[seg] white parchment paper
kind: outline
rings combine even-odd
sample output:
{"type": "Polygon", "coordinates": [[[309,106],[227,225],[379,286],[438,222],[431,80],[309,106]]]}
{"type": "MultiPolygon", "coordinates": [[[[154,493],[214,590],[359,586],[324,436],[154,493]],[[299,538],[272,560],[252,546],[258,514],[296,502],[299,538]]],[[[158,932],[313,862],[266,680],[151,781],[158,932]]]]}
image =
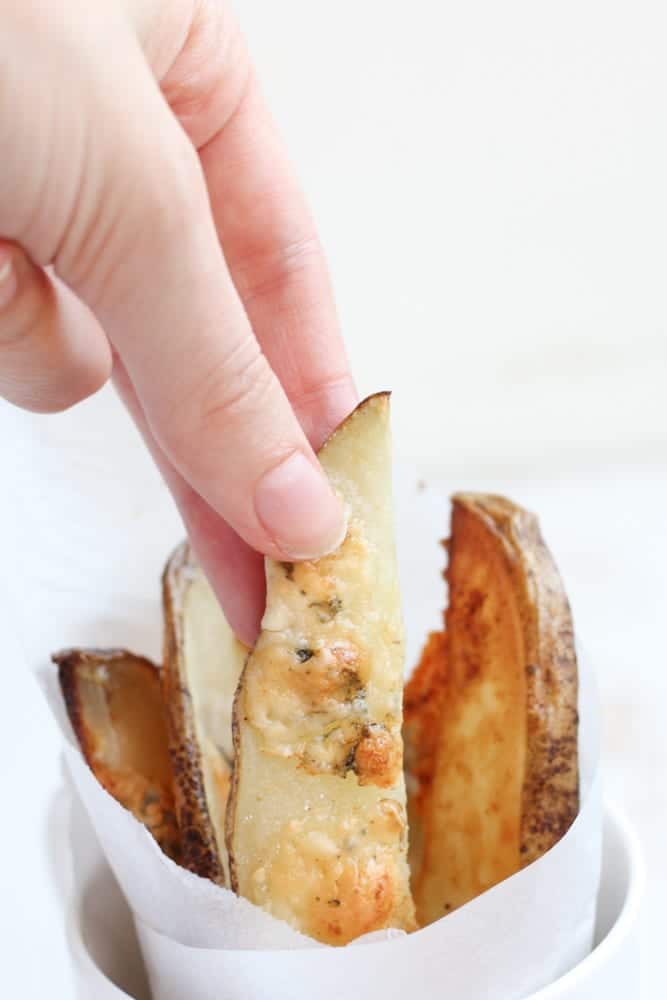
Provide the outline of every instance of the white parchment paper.
{"type": "MultiPolygon", "coordinates": [[[[321,947],[234,895],[181,869],[164,857],[146,831],[98,786],[72,742],[48,655],[67,645],[122,645],[159,659],[161,625],[158,579],[169,551],[181,539],[182,529],[166,492],[113,399],[107,394],[87,405],[88,420],[79,413],[45,423],[17,415],[8,481],[0,498],[0,515],[9,519],[14,550],[8,557],[16,569],[11,595],[17,629],[29,665],[35,670],[66,736],[65,754],[72,777],[104,852],[133,911],[155,1000],[233,1000],[365,997],[399,998],[464,997],[468,1000],[506,1000],[523,997],[562,974],[586,954],[592,941],[601,849],[601,809],[598,770],[598,721],[593,679],[585,658],[581,659],[580,737],[581,813],[567,835],[545,857],[456,912],[413,935],[383,934],[340,950],[321,947]]],[[[444,558],[436,541],[446,533],[449,515],[448,493],[467,484],[447,482],[444,472],[418,488],[418,472],[409,461],[399,465],[396,477],[397,519],[405,613],[408,632],[408,664],[413,664],[428,628],[436,627],[445,594],[438,575],[444,558]]]]}

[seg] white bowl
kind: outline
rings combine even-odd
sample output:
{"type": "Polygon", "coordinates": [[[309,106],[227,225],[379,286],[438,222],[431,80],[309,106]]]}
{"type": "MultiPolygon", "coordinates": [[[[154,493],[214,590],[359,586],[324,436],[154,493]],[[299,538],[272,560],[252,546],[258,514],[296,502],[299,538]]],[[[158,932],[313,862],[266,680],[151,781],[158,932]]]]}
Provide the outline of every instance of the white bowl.
{"type": "MultiPolygon", "coordinates": [[[[635,834],[615,810],[607,806],[605,813],[601,886],[599,896],[595,947],[586,959],[557,981],[521,1000],[595,1000],[598,996],[610,1000],[626,1000],[639,996],[639,961],[638,920],[644,877],[641,855],[635,834]]],[[[133,1000],[152,1000],[131,914],[102,856],[89,872],[82,889],[69,907],[68,932],[79,1000],[117,1000],[124,997],[133,1000]]]]}

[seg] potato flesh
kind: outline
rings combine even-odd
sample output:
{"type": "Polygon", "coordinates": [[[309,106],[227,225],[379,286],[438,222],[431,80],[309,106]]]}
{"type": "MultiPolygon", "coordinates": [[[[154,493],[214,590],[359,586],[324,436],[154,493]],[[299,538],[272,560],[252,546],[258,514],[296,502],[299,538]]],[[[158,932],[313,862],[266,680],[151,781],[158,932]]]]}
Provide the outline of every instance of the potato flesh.
{"type": "Polygon", "coordinates": [[[180,857],[180,839],[174,808],[172,769],[168,751],[166,721],[160,688],[159,672],[150,662],[123,651],[72,650],[54,657],[60,668],[61,685],[72,724],[87,762],[104,788],[148,828],[165,852],[176,860],[180,857]]]}
{"type": "Polygon", "coordinates": [[[170,558],[163,577],[165,627],[163,695],[168,711],[170,751],[174,762],[176,807],[183,832],[184,851],[183,862],[191,871],[229,886],[229,870],[225,839],[225,811],[230,784],[233,753],[231,718],[234,693],[248,651],[235,637],[204,574],[187,543],[183,543],[170,558]]]}
{"type": "Polygon", "coordinates": [[[225,878],[225,884],[229,886],[229,868],[225,840],[225,815],[233,762],[232,711],[235,691],[247,654],[247,648],[235,637],[203,572],[198,569],[189,585],[183,601],[183,657],[188,689],[191,694],[194,723],[200,750],[206,799],[225,878]]]}
{"type": "Polygon", "coordinates": [[[322,942],[342,944],[367,931],[386,926],[414,926],[406,857],[407,836],[402,762],[401,719],[403,639],[392,524],[388,416],[388,398],[381,396],[369,399],[339,429],[320,452],[322,464],[348,508],[348,535],[337,552],[316,562],[290,565],[267,562],[267,608],[258,642],[246,665],[235,706],[236,784],[228,811],[228,844],[232,861],[232,885],[239,893],[322,942]]]}
{"type": "Polygon", "coordinates": [[[526,689],[520,620],[513,604],[512,592],[502,553],[484,545],[484,528],[472,519],[466,530],[466,544],[452,550],[455,581],[451,588],[448,612],[448,688],[441,726],[441,737],[424,823],[425,848],[424,868],[416,894],[420,922],[428,923],[465,903],[515,871],[518,865],[522,792],[526,749],[526,689]],[[438,871],[434,851],[442,862],[438,871]]]}
{"type": "Polygon", "coordinates": [[[229,765],[233,759],[232,714],[234,695],[248,650],[234,635],[226,620],[211,586],[201,570],[196,569],[183,599],[184,650],[188,684],[202,738],[217,747],[229,765]]]}

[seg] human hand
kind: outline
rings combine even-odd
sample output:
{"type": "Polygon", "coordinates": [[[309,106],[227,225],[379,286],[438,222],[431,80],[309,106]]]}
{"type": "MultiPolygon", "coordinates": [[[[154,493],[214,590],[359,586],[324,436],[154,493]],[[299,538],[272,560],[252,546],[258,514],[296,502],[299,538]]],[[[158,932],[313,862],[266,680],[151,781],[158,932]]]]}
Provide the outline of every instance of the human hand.
{"type": "Polygon", "coordinates": [[[63,409],[96,391],[111,373],[179,507],[195,549],[238,635],[252,642],[263,607],[263,554],[286,560],[318,555],[336,545],[342,532],[342,511],[312,452],[356,403],[323,256],[310,216],[265,107],[242,38],[223,0],[63,0],[56,5],[32,0],[0,0],[3,28],[0,43],[0,396],[40,413],[63,409]]]}

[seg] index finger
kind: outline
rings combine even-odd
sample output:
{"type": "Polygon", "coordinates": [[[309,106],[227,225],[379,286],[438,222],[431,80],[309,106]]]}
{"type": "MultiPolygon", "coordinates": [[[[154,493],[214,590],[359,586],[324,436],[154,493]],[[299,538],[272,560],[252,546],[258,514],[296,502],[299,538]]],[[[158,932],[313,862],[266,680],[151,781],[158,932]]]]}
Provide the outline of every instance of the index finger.
{"type": "Polygon", "coordinates": [[[324,254],[313,219],[281,139],[266,106],[236,25],[224,16],[225,45],[220,45],[215,31],[200,38],[186,80],[196,79],[201,88],[201,68],[206,66],[208,96],[193,108],[183,69],[176,66],[161,84],[164,94],[198,148],[210,196],[215,224],[227,265],[258,342],[283,387],[312,445],[317,448],[358,402],[340,329],[324,254]]]}

